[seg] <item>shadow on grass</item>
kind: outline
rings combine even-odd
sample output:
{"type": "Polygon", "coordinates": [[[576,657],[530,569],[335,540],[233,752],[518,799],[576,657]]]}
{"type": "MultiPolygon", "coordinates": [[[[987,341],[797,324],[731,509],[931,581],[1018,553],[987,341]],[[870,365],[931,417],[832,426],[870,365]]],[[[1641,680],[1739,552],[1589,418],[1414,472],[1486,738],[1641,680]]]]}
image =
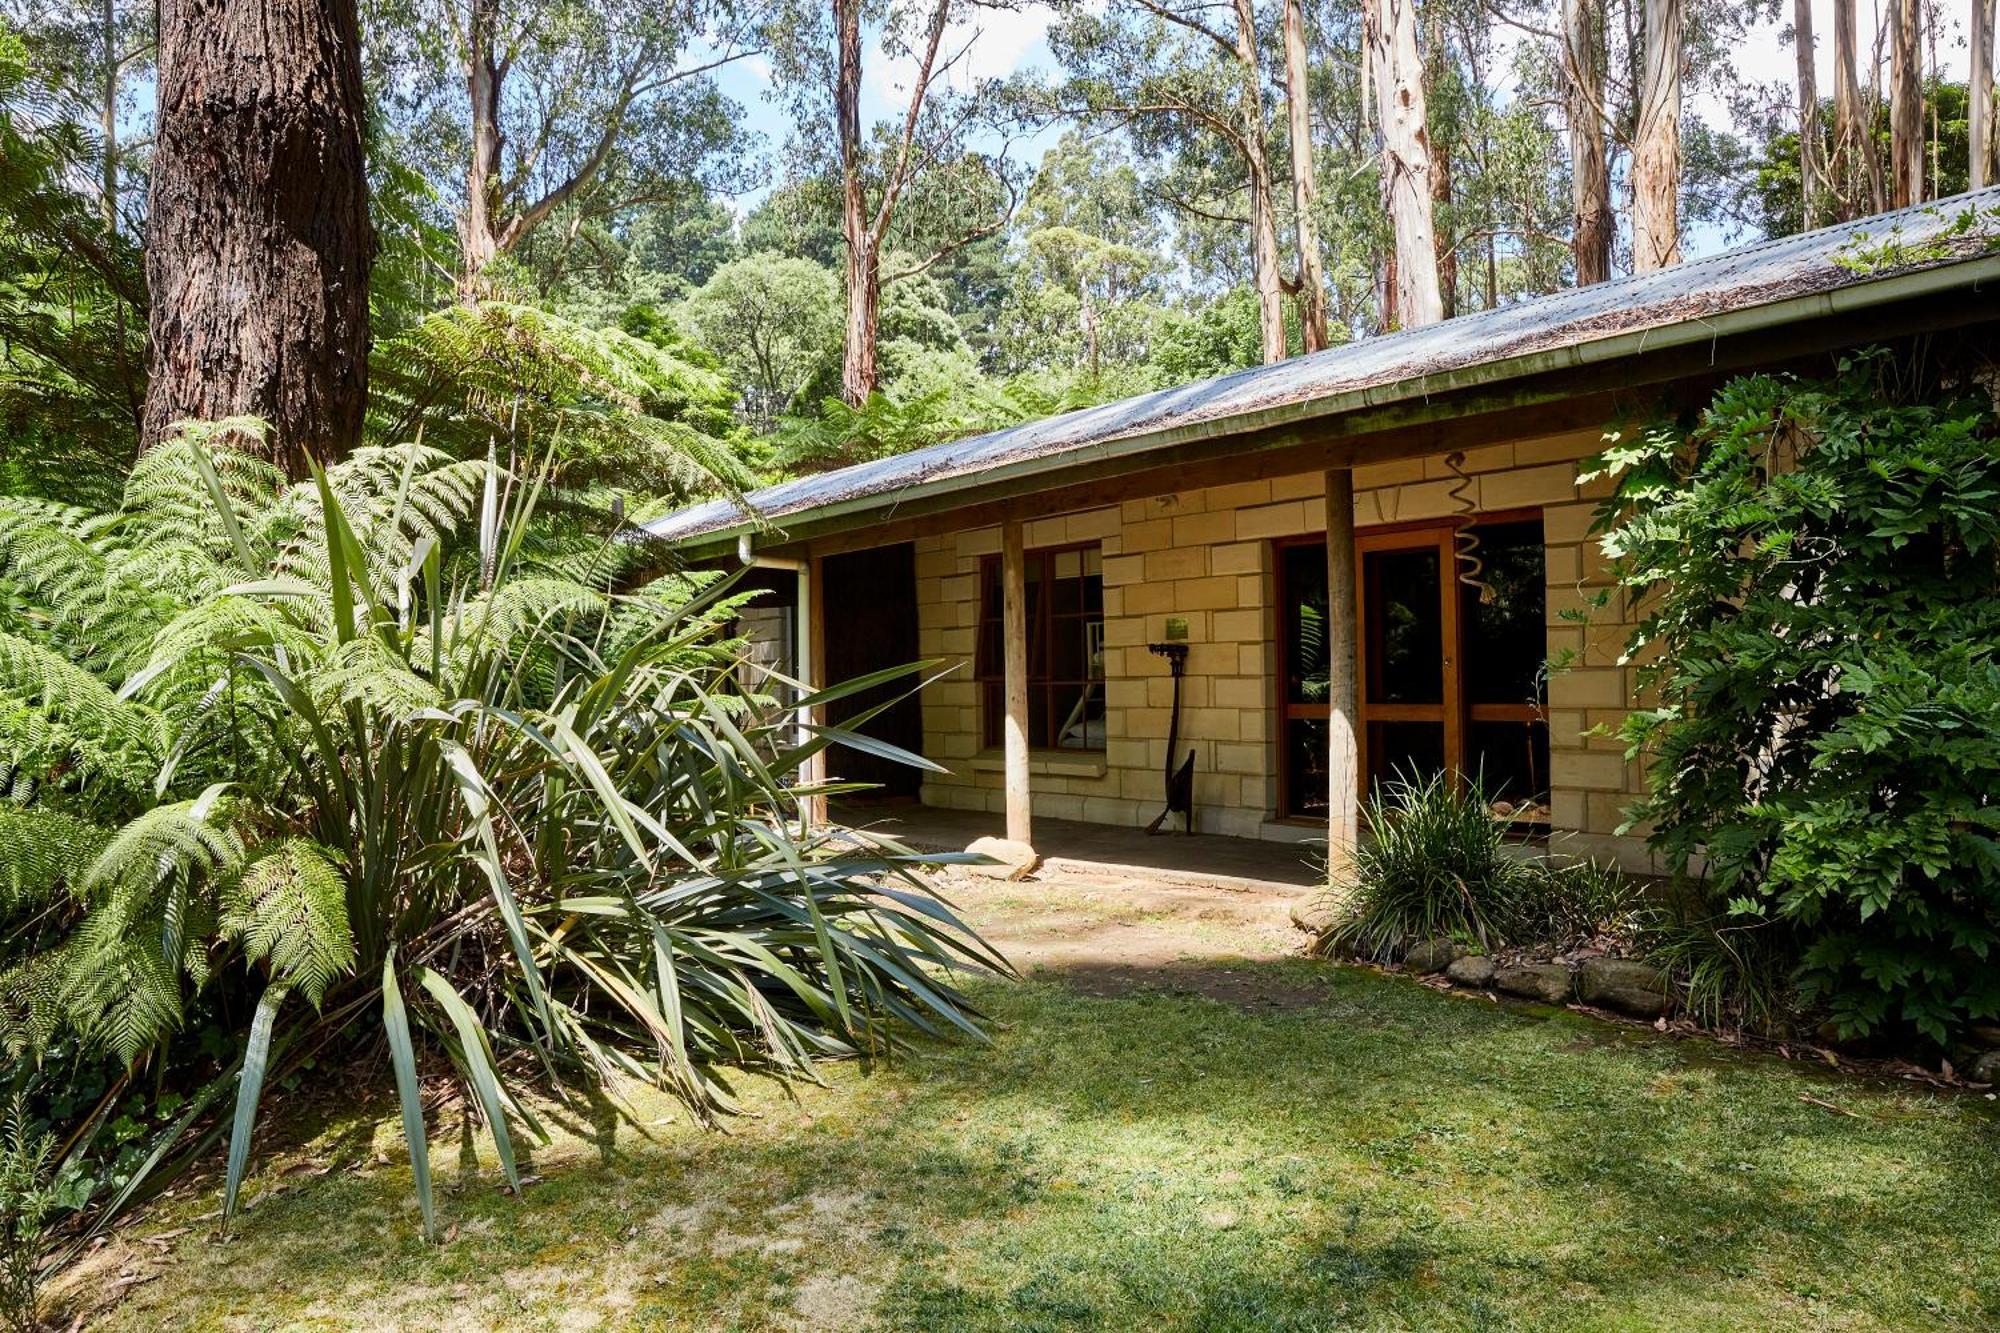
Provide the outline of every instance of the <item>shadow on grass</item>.
{"type": "Polygon", "coordinates": [[[997,1023],[994,1046],[931,1042],[867,1074],[850,1066],[794,1103],[765,1084],[727,1136],[676,1125],[648,1140],[586,1120],[540,1158],[547,1178],[518,1202],[496,1193],[490,1163],[446,1210],[456,1238],[435,1251],[414,1242],[406,1170],[327,1178],[259,1205],[230,1246],[192,1249],[164,1280],[139,1289],[119,1318],[130,1327],[254,1317],[475,1326],[543,1323],[582,1310],[614,1324],[929,1328],[1215,1328],[1988,1327],[2000,1316],[2000,1155],[1988,1106],[1922,1089],[1863,1085],[1662,1039],[1578,1044],[1602,1025],[1580,1015],[1519,1013],[1390,978],[1310,963],[1195,963],[976,986],[997,1023]],[[1799,1099],[1805,1092],[1855,1112],[1845,1117],[1799,1099]]]}

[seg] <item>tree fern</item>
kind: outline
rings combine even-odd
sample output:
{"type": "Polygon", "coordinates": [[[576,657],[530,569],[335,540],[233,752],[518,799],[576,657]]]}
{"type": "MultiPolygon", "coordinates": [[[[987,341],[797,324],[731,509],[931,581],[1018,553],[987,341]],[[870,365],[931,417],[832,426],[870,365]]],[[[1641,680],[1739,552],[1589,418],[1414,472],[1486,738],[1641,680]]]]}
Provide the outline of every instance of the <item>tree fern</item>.
{"type": "Polygon", "coordinates": [[[101,853],[111,834],[96,824],[45,806],[23,807],[0,801],[0,915],[11,916],[26,908],[38,906],[71,882],[101,853]]]}
{"type": "Polygon", "coordinates": [[[240,942],[247,962],[268,965],[274,978],[300,989],[317,1007],[330,983],[351,970],[355,960],[355,946],[347,915],[346,884],[326,849],[305,838],[288,838],[259,852],[225,893],[219,929],[224,937],[240,942]]]}

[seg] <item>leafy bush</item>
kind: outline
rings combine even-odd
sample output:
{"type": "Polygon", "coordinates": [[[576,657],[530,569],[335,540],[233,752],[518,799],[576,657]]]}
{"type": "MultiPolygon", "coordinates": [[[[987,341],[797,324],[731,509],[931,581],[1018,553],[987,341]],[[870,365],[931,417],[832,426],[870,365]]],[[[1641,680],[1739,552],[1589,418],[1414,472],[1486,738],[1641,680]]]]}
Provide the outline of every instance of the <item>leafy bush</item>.
{"type": "Polygon", "coordinates": [[[1601,470],[1620,478],[1602,542],[1640,616],[1630,650],[1651,706],[1632,714],[1622,731],[1633,755],[1648,759],[1651,792],[1631,813],[1679,871],[1705,859],[1714,916],[1770,926],[1757,937],[1795,964],[1801,995],[1826,1007],[1847,1036],[1898,1026],[1943,1043],[1967,1023],[2000,1014],[2000,974],[1991,959],[2000,927],[2000,551],[2000,432],[1990,398],[1969,381],[1946,387],[1881,352],[1854,356],[1827,382],[1760,374],[1727,383],[1690,429],[1664,424],[1606,450],[1601,470]]]}
{"type": "Polygon", "coordinates": [[[1521,900],[1536,894],[1537,869],[1507,849],[1503,826],[1492,818],[1482,797],[1465,794],[1447,774],[1397,778],[1373,791],[1363,809],[1364,836],[1354,854],[1350,879],[1334,887],[1343,909],[1321,946],[1387,961],[1412,943],[1429,938],[1455,938],[1491,947],[1503,942],[1521,900]]]}
{"type": "Polygon", "coordinates": [[[36,501],[0,500],[0,574],[15,595],[0,621],[0,758],[13,794],[0,859],[14,921],[28,921],[0,978],[0,1039],[20,1058],[72,1039],[115,1054],[129,1072],[166,1056],[204,1011],[250,1016],[221,1076],[197,1091],[148,1161],[105,1207],[136,1200],[221,1131],[215,1112],[233,1087],[224,1214],[245,1178],[262,1085],[316,1053],[362,1050],[386,1037],[428,1234],[433,1225],[419,1072],[433,1058],[455,1070],[514,1180],[513,1127],[540,1132],[509,1071],[540,1070],[558,1096],[568,1082],[642,1077],[674,1091],[703,1119],[733,1108],[717,1067],[743,1065],[810,1079],[818,1057],[885,1053],[903,1026],[976,1032],[975,1015],[947,977],[953,966],[1003,966],[926,888],[920,859],[897,845],[802,820],[801,764],[833,743],[887,748],[800,715],[898,672],[820,691],[789,707],[740,695],[729,684],[738,653],[716,633],[735,603],[685,577],[613,593],[637,548],[624,532],[582,564],[534,557],[536,480],[414,446],[368,449],[294,486],[234,443],[253,423],[185,432],[140,459],[118,511],[100,516],[36,501]]]}
{"type": "Polygon", "coordinates": [[[1488,949],[1514,943],[1570,941],[1597,933],[1633,910],[1635,892],[1621,876],[1588,863],[1560,865],[1515,853],[1508,844],[1506,823],[1495,819],[1476,783],[1463,787],[1446,774],[1399,777],[1377,788],[1363,806],[1364,834],[1347,875],[1332,887],[1338,914],[1317,945],[1321,952],[1344,953],[1386,961],[1420,940],[1451,938],[1488,949]]]}
{"type": "Polygon", "coordinates": [[[38,1317],[39,1274],[49,1222],[57,1208],[51,1177],[55,1146],[52,1137],[32,1131],[23,1097],[17,1093],[0,1128],[0,1317],[8,1328],[30,1333],[41,1327],[38,1317]]]}

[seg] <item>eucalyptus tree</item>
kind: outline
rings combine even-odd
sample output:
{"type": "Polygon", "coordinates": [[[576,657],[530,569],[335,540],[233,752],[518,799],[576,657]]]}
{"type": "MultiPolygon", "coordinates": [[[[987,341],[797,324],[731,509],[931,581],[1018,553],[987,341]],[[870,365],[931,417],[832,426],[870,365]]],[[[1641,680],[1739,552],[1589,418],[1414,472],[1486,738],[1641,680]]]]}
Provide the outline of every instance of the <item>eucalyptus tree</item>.
{"type": "Polygon", "coordinates": [[[146,250],[151,356],[141,440],[150,447],[168,437],[176,422],[255,415],[271,423],[271,455],[290,475],[303,476],[308,457],[339,458],[359,443],[366,398],[369,264],[374,245],[363,153],[364,102],[358,20],[354,0],[161,0],[159,7],[158,143],[153,157],[146,250]]]}
{"type": "Polygon", "coordinates": [[[491,289],[489,268],[553,222],[560,233],[543,263],[557,263],[592,226],[621,227],[647,206],[691,204],[712,189],[733,190],[748,180],[740,118],[713,81],[714,71],[758,52],[757,12],[732,0],[373,0],[375,52],[385,106],[441,200],[452,208],[460,242],[459,291],[470,299],[491,289]]]}
{"type": "Polygon", "coordinates": [[[1890,143],[1889,202],[1892,207],[1906,207],[1924,200],[1927,127],[1924,114],[1923,80],[1924,8],[1917,0],[1888,0],[1887,27],[1890,56],[1890,143]]]}
{"type": "Polygon", "coordinates": [[[136,0],[0,0],[0,17],[21,33],[40,80],[60,92],[72,117],[95,126],[98,150],[94,184],[107,231],[131,230],[132,218],[126,206],[131,172],[142,167],[151,140],[150,105],[141,95],[152,76],[157,46],[157,5],[136,0]]]}
{"type": "Polygon", "coordinates": [[[1167,200],[1182,214],[1199,222],[1242,227],[1248,243],[1249,280],[1256,294],[1262,350],[1266,363],[1283,359],[1287,350],[1283,305],[1285,285],[1278,242],[1258,19],[1252,0],[1113,0],[1105,5],[1077,4],[1065,8],[1049,39],[1067,77],[1051,92],[1050,107],[1101,129],[1126,130],[1145,157],[1173,162],[1172,171],[1159,173],[1167,200]]]}
{"type": "Polygon", "coordinates": [[[1364,23],[1381,136],[1383,198],[1394,232],[1392,307],[1384,322],[1392,327],[1414,327],[1439,321],[1444,313],[1439,286],[1434,226],[1431,149],[1414,0],[1364,0],[1364,23]]]}
{"type": "Polygon", "coordinates": [[[1638,63],[1639,89],[1631,168],[1633,251],[1634,269],[1643,272],[1677,264],[1681,257],[1681,224],[1679,211],[1684,35],[1682,0],[1643,0],[1643,54],[1638,63]]]}

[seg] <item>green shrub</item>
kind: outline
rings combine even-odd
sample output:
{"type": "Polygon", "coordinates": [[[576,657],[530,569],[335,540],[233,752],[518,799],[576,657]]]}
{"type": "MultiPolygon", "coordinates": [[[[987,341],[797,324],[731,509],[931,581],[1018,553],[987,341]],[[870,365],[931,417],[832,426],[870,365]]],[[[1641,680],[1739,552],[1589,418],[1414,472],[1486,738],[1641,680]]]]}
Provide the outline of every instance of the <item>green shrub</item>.
{"type": "Polygon", "coordinates": [[[950,969],[1002,965],[926,887],[923,857],[866,835],[808,825],[802,808],[804,763],[835,744],[926,762],[832,726],[801,726],[804,711],[904,673],[888,672],[780,706],[733,689],[738,650],[718,635],[737,603],[697,580],[667,577],[625,594],[609,591],[640,556],[628,532],[544,561],[532,539],[539,482],[414,446],[369,450],[289,487],[233,439],[251,422],[183,434],[142,457],[112,515],[0,498],[0,573],[27,611],[0,614],[0,755],[10,792],[0,869],[16,931],[0,977],[0,1038],[16,1058],[38,1058],[61,1040],[112,1053],[129,1071],[167,1056],[206,1013],[234,1015],[220,1078],[191,1090],[186,1110],[103,1211],[131,1204],[214,1138],[231,1095],[224,1218],[237,1204],[265,1082],[387,1040],[427,1234],[434,1228],[418,1070],[424,1061],[454,1070],[514,1180],[513,1133],[541,1131],[513,1080],[539,1074],[551,1089],[629,1077],[659,1083],[708,1120],[734,1108],[720,1071],[733,1065],[810,1079],[819,1058],[886,1053],[905,1029],[978,1031],[950,969]]]}
{"type": "Polygon", "coordinates": [[[1652,824],[1651,842],[1682,872],[1703,857],[1713,898],[1705,915],[1770,926],[1756,937],[1794,965],[1802,997],[1825,1006],[1847,1036],[1898,1027],[1943,1042],[1968,1023],[2000,1015],[2000,802],[2000,434],[1990,396],[1970,378],[1941,387],[1933,359],[1911,366],[1876,352],[1850,358],[1831,381],[1759,374],[1727,383],[1689,429],[1665,424],[1606,450],[1601,469],[1620,478],[1602,542],[1641,618],[1629,650],[1652,705],[1631,715],[1621,734],[1648,763],[1650,793],[1632,812],[1652,824]]]}
{"type": "Polygon", "coordinates": [[[47,1229],[58,1207],[51,1179],[55,1145],[51,1136],[32,1132],[23,1096],[16,1094],[0,1131],[0,1317],[10,1329],[31,1333],[41,1327],[38,1317],[39,1269],[47,1243],[47,1229]]]}
{"type": "Polygon", "coordinates": [[[1443,774],[1426,777],[1398,777],[1377,787],[1363,806],[1364,833],[1348,873],[1331,886],[1339,914],[1319,943],[1321,952],[1340,952],[1387,961],[1418,940],[1449,937],[1493,948],[1511,937],[1524,901],[1541,895],[1540,869],[1508,850],[1504,825],[1493,818],[1483,797],[1475,790],[1465,791],[1443,774]]]}

